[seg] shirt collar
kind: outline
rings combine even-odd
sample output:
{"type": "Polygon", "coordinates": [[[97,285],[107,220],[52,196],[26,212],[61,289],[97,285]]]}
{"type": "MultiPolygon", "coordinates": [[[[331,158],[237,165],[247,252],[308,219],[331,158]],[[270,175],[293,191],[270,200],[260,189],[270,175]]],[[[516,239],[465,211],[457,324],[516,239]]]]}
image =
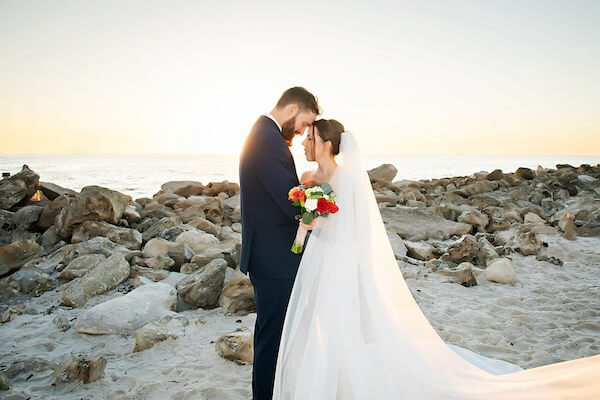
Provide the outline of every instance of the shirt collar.
{"type": "Polygon", "coordinates": [[[267,114],[262,114],[265,116],[269,118],[273,121],[274,121],[278,128],[280,132],[282,131],[281,127],[274,117],[269,113],[265,113],[267,114]]]}

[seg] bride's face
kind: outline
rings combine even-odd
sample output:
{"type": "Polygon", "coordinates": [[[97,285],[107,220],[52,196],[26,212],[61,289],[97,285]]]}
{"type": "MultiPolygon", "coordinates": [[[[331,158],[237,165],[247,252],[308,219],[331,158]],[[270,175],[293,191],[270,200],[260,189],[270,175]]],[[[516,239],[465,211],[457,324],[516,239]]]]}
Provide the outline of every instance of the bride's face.
{"type": "Polygon", "coordinates": [[[330,146],[327,146],[327,143],[323,141],[319,135],[318,129],[314,125],[308,128],[306,137],[302,143],[307,161],[316,161],[322,157],[327,156],[331,153],[330,146]]]}

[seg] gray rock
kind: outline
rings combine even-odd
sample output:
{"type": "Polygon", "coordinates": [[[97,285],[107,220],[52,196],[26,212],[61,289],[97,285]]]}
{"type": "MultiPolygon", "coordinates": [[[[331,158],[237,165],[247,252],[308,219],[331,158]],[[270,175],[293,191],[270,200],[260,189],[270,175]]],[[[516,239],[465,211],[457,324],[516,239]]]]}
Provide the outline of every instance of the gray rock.
{"type": "Polygon", "coordinates": [[[517,176],[527,180],[531,180],[535,178],[535,172],[529,168],[521,167],[516,170],[514,174],[517,176]]]}
{"type": "Polygon", "coordinates": [[[188,318],[175,318],[170,315],[164,317],[160,320],[151,322],[136,330],[134,335],[135,343],[134,352],[142,351],[152,347],[158,343],[170,339],[175,340],[182,336],[184,336],[186,327],[190,324],[188,318]]]}
{"type": "Polygon", "coordinates": [[[75,226],[85,221],[105,221],[114,224],[118,224],[122,216],[123,212],[131,201],[131,197],[116,191],[98,186],[88,186],[83,188],[78,196],[72,197],[69,205],[62,209],[56,218],[55,222],[58,235],[64,238],[69,238],[75,226]]]}
{"type": "Polygon", "coordinates": [[[466,287],[476,286],[478,283],[474,271],[474,267],[470,262],[465,262],[455,267],[442,263],[438,265],[436,272],[442,275],[449,277],[451,282],[460,284],[466,287]]]}
{"type": "Polygon", "coordinates": [[[441,217],[438,215],[426,210],[397,205],[396,207],[388,208],[384,208],[380,210],[383,219],[387,225],[387,230],[398,233],[402,238],[414,241],[426,240],[430,238],[444,240],[448,239],[454,235],[462,235],[471,232],[472,226],[468,224],[453,222],[441,217]]]}
{"type": "Polygon", "coordinates": [[[187,245],[195,254],[202,253],[220,244],[219,240],[213,235],[199,230],[193,230],[184,232],[178,236],[175,240],[176,243],[183,245],[187,245]]]}
{"type": "Polygon", "coordinates": [[[130,271],[130,266],[122,254],[118,253],[111,256],[105,261],[88,272],[71,286],[67,287],[64,291],[62,299],[63,303],[75,307],[83,307],[91,297],[101,294],[114,288],[129,277],[130,271]]]}
{"type": "Polygon", "coordinates": [[[33,196],[36,192],[39,179],[39,175],[29,169],[28,165],[23,165],[22,170],[18,173],[12,176],[0,180],[0,209],[9,209],[15,205],[25,202],[33,196]]]}
{"type": "Polygon", "coordinates": [[[69,330],[71,326],[69,319],[64,315],[58,315],[53,319],[53,323],[60,331],[65,332],[69,330]]]}
{"type": "Polygon", "coordinates": [[[27,268],[23,267],[8,277],[8,284],[15,289],[24,294],[28,294],[34,296],[39,296],[43,293],[54,289],[58,286],[58,282],[53,278],[39,269],[34,267],[27,268]]]}
{"type": "Polygon", "coordinates": [[[71,261],[60,273],[59,278],[63,280],[68,281],[81,277],[94,268],[106,260],[106,256],[102,254],[87,254],[76,258],[71,261]]]}
{"type": "Polygon", "coordinates": [[[448,259],[453,262],[457,264],[464,262],[475,262],[476,259],[479,253],[479,245],[477,240],[474,236],[470,235],[464,235],[458,240],[449,246],[448,251],[448,259]]]}
{"type": "Polygon", "coordinates": [[[407,256],[416,259],[426,261],[437,258],[439,254],[438,250],[430,244],[426,242],[421,242],[405,241],[404,243],[407,249],[407,256]]]}
{"type": "Polygon", "coordinates": [[[180,218],[176,216],[170,217],[164,217],[153,223],[150,227],[143,231],[142,236],[144,242],[147,242],[154,238],[158,236],[164,231],[170,228],[181,224],[182,222],[180,218]]]}
{"type": "Polygon", "coordinates": [[[144,277],[156,282],[169,278],[169,271],[157,269],[147,268],[137,265],[133,265],[131,268],[131,272],[130,277],[133,278],[140,276],[144,277]]]}
{"type": "Polygon", "coordinates": [[[176,308],[177,294],[175,289],[172,285],[161,282],[154,282],[138,287],[125,295],[117,297],[96,305],[80,314],[74,326],[75,330],[80,333],[91,334],[129,334],[148,323],[162,318],[167,315],[173,315],[176,308]]]}
{"type": "Polygon", "coordinates": [[[10,384],[8,379],[0,370],[0,390],[4,391],[10,389],[10,384]]]}
{"type": "Polygon", "coordinates": [[[228,267],[226,261],[221,259],[216,259],[205,266],[189,275],[177,283],[177,291],[184,301],[197,307],[208,308],[213,308],[217,305],[223,285],[225,275],[225,271],[228,267]]]}
{"type": "Polygon", "coordinates": [[[106,365],[106,359],[103,357],[92,359],[85,355],[79,354],[75,355],[71,354],[58,365],[53,372],[53,375],[57,383],[65,383],[78,381],[85,384],[93,382],[99,379],[103,376],[106,365]]]}
{"type": "Polygon", "coordinates": [[[141,248],[142,240],[142,234],[136,230],[120,227],[101,221],[84,221],[73,233],[71,240],[72,243],[78,243],[83,242],[95,237],[106,237],[115,243],[123,245],[129,249],[138,250],[141,248]]]}
{"type": "Polygon", "coordinates": [[[489,217],[485,214],[473,208],[464,211],[459,215],[457,221],[471,225],[481,232],[485,231],[485,229],[489,222],[489,217]]]}
{"type": "Polygon", "coordinates": [[[144,259],[145,264],[151,269],[160,270],[167,270],[171,269],[171,267],[175,266],[175,261],[167,255],[159,254],[156,256],[144,259]]]}
{"type": "Polygon", "coordinates": [[[387,234],[394,253],[395,259],[399,259],[407,255],[408,249],[401,237],[397,233],[388,231],[387,234]]]}
{"type": "Polygon", "coordinates": [[[71,189],[65,188],[55,184],[47,182],[39,182],[39,188],[46,197],[51,201],[55,200],[57,198],[62,195],[77,195],[77,192],[71,189]]]}
{"type": "Polygon", "coordinates": [[[43,252],[43,248],[35,242],[31,240],[20,240],[0,248],[0,276],[5,275],[19,268],[29,260],[39,257],[43,252]]]}
{"type": "Polygon", "coordinates": [[[14,225],[21,229],[26,230],[31,230],[35,228],[36,224],[39,219],[42,212],[44,208],[40,206],[34,205],[30,205],[22,208],[15,212],[13,216],[13,221],[14,225]]]}
{"type": "Polygon", "coordinates": [[[38,221],[38,226],[43,229],[47,229],[55,224],[56,218],[60,213],[63,209],[69,206],[74,202],[77,197],[76,193],[69,195],[62,195],[56,198],[50,203],[44,206],[43,210],[38,221]]]}
{"type": "Polygon", "coordinates": [[[570,212],[565,212],[561,218],[558,222],[558,228],[562,231],[565,238],[569,240],[576,240],[577,236],[577,231],[573,216],[570,212]]]}
{"type": "Polygon", "coordinates": [[[190,225],[197,229],[213,235],[216,237],[219,237],[221,233],[221,227],[202,217],[197,217],[190,221],[189,224],[190,225]]]}
{"type": "Polygon", "coordinates": [[[383,164],[367,172],[371,181],[380,181],[391,182],[395,177],[397,173],[397,169],[391,164],[383,164]]]}
{"type": "Polygon", "coordinates": [[[164,183],[161,187],[163,193],[172,193],[176,194],[180,196],[189,197],[195,195],[201,195],[205,187],[200,182],[194,181],[171,181],[164,183]]]}

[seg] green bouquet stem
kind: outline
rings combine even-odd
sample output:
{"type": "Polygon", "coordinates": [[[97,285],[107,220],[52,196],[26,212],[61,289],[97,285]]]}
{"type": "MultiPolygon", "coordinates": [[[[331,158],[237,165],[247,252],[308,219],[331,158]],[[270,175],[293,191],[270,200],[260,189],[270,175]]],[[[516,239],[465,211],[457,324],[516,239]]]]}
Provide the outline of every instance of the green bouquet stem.
{"type": "Polygon", "coordinates": [[[296,254],[300,254],[303,250],[304,244],[307,234],[307,230],[305,229],[300,225],[298,228],[296,236],[291,248],[291,251],[296,254]]]}

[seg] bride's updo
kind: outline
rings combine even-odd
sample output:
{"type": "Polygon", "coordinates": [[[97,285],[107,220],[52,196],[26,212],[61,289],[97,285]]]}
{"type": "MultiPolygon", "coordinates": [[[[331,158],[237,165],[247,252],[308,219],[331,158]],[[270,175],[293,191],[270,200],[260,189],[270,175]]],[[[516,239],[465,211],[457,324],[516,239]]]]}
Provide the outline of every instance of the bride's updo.
{"type": "Polygon", "coordinates": [[[332,154],[336,156],[339,152],[341,138],[341,134],[345,131],[343,124],[336,120],[332,119],[319,119],[312,124],[318,129],[318,136],[325,142],[329,141],[332,145],[332,154]]]}

